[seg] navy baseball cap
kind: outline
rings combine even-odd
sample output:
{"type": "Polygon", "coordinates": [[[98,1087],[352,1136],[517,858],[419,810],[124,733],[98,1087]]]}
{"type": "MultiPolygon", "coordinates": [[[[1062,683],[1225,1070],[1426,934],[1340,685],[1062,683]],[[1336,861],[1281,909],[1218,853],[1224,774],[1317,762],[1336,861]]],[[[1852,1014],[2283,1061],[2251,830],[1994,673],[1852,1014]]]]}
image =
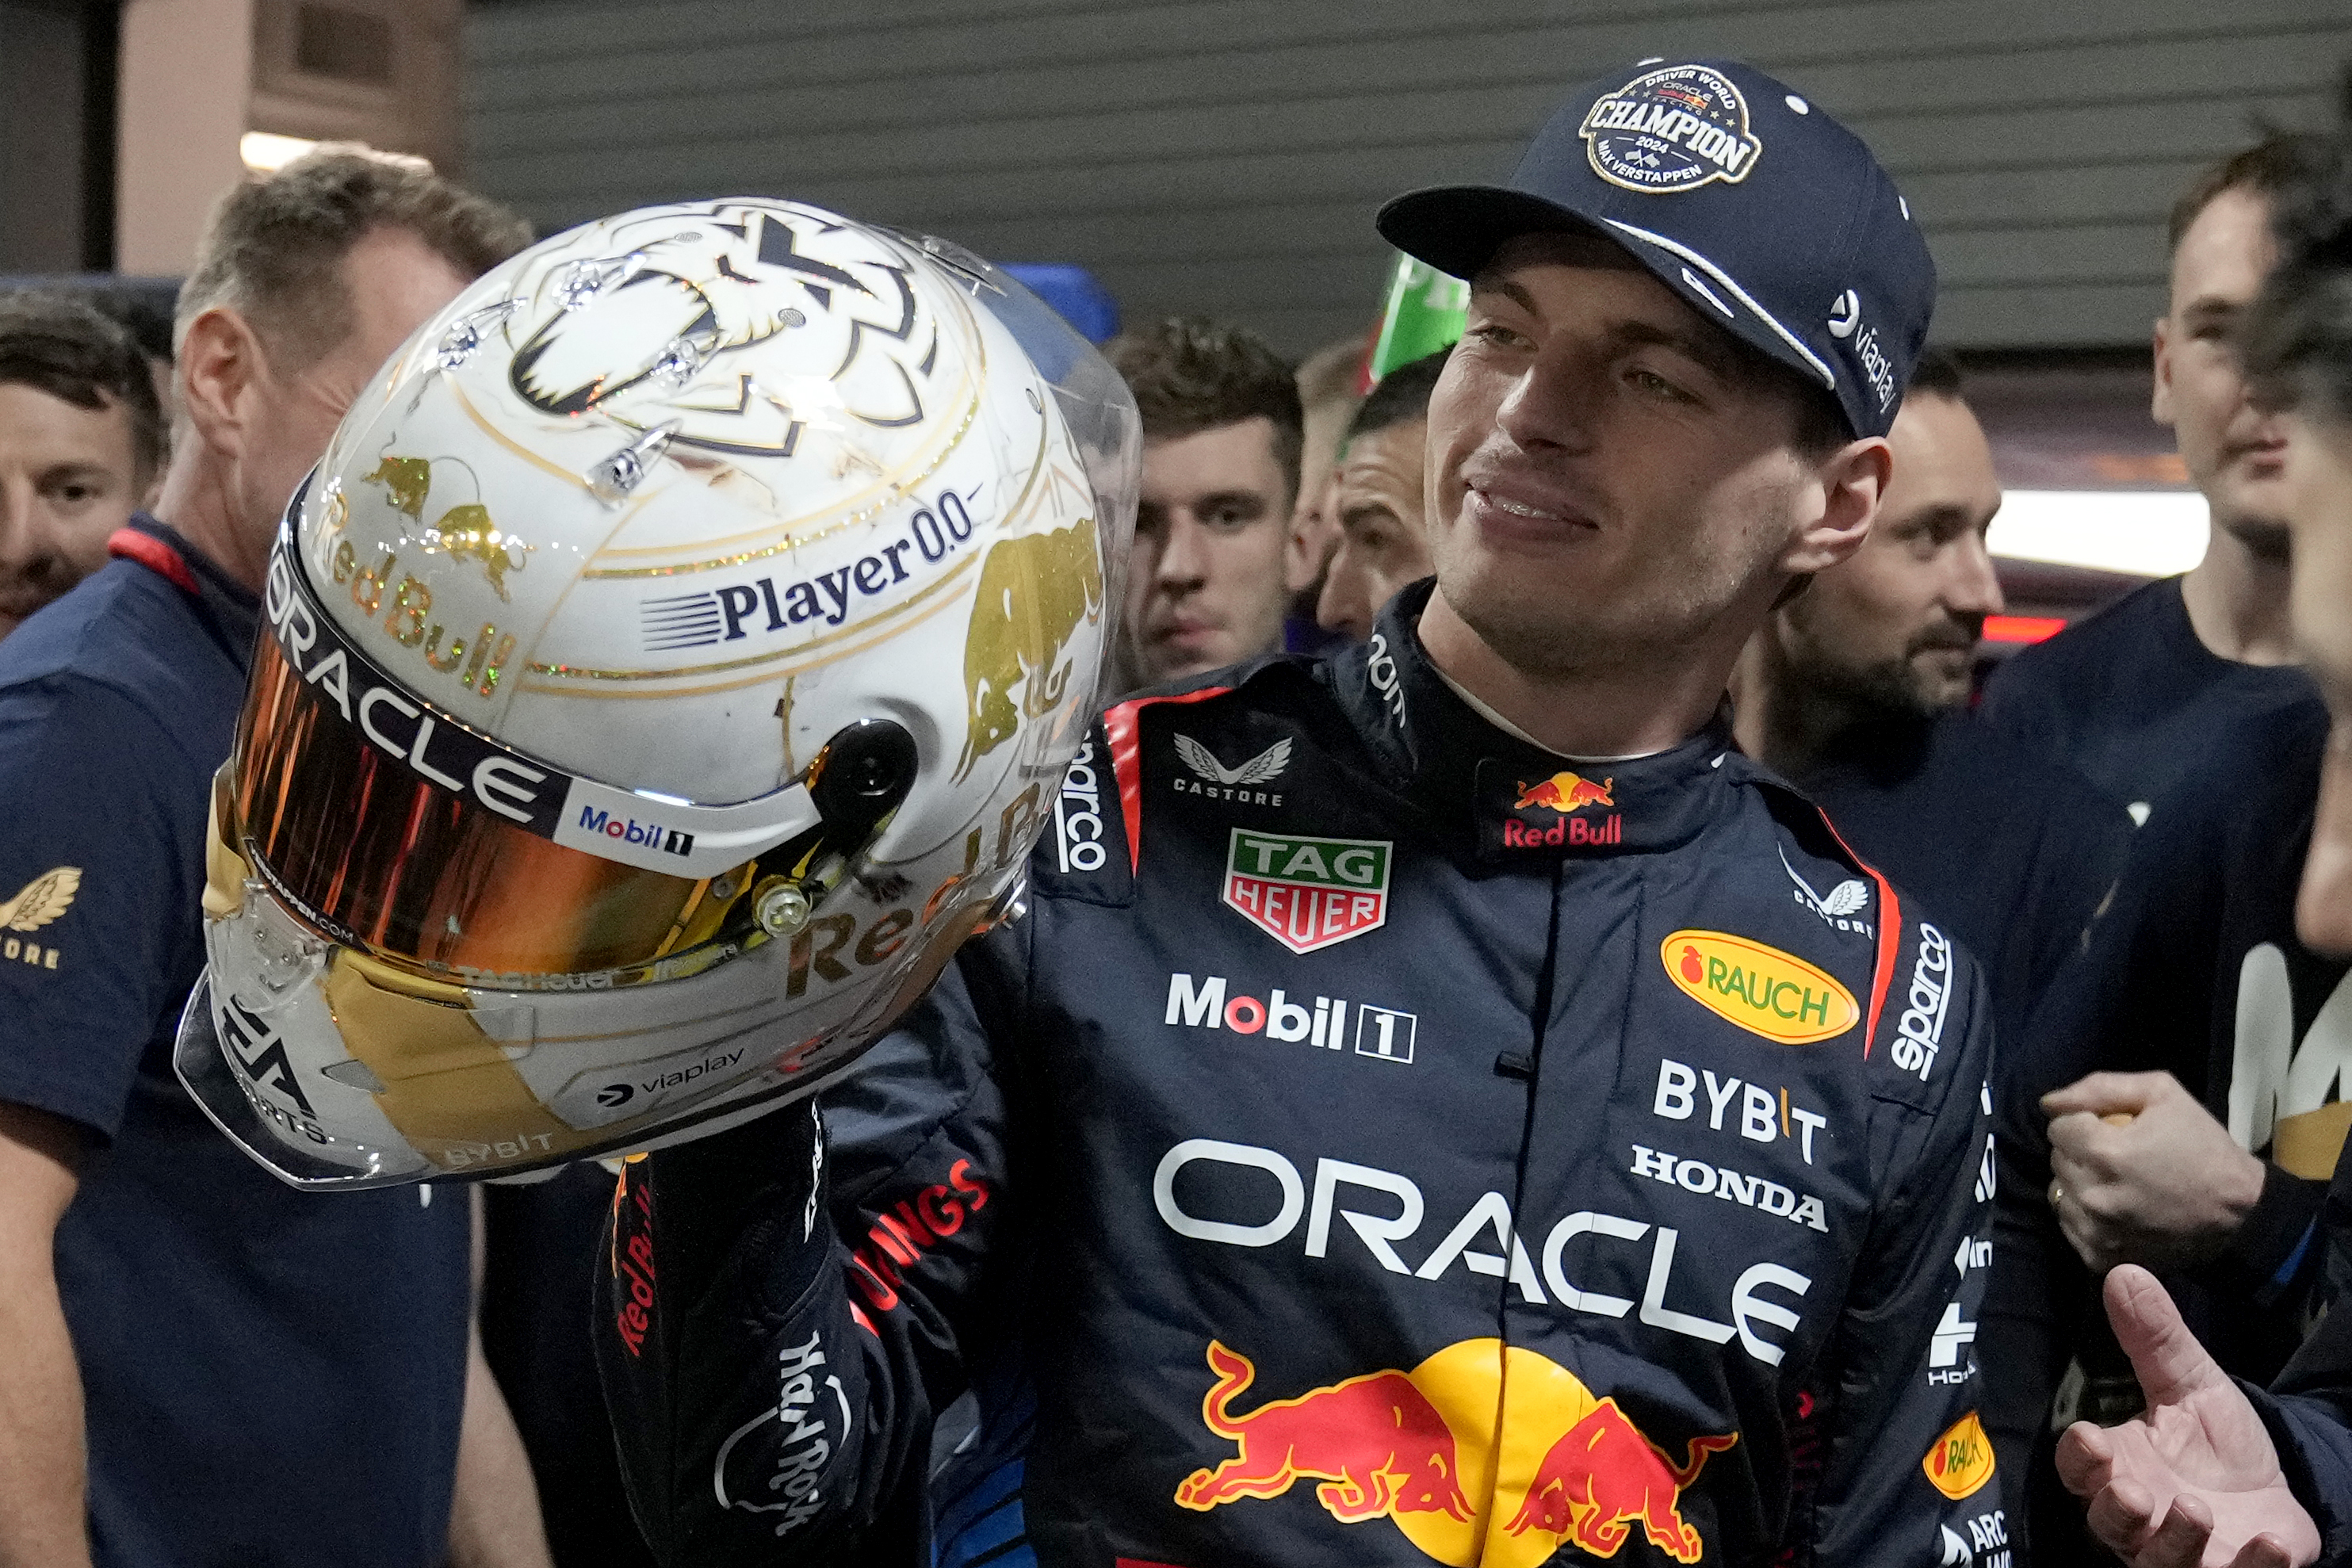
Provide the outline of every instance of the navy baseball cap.
{"type": "Polygon", "coordinates": [[[1781,82],[1738,60],[1652,59],[1585,85],[1544,125],[1507,185],[1455,185],[1420,190],[1394,198],[1379,211],[1378,230],[1400,249],[1456,278],[1471,279],[1507,240],[1528,232],[1595,232],[1619,244],[1703,315],[1834,395],[1857,435],[1885,435],[1927,333],[1936,293],[1935,264],[1902,196],[1862,140],[1781,82]]]}

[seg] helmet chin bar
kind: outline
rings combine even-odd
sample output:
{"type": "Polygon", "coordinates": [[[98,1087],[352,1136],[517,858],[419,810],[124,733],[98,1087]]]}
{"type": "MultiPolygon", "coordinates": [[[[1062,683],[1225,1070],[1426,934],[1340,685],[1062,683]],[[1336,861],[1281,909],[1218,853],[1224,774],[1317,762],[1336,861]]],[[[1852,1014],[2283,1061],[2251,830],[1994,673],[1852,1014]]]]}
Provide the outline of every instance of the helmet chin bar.
{"type": "Polygon", "coordinates": [[[829,739],[807,773],[806,786],[821,818],[819,826],[760,856],[746,873],[752,891],[745,906],[751,922],[771,938],[788,938],[801,931],[845,879],[850,868],[887,826],[917,782],[919,752],[910,734],[893,720],[866,718],[843,729],[829,739]]]}

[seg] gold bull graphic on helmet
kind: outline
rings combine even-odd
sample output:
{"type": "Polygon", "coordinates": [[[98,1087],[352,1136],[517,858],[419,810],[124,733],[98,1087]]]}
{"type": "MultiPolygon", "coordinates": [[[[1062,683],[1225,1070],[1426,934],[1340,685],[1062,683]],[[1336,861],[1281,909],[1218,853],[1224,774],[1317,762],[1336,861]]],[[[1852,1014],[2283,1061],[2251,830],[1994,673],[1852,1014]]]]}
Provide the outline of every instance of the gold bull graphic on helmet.
{"type": "Polygon", "coordinates": [[[384,488],[388,504],[420,523],[430,489],[430,459],[388,456],[382,458],[374,470],[362,477],[360,482],[380,484],[384,488]]]}
{"type": "Polygon", "coordinates": [[[1023,712],[1033,720],[1045,715],[1066,697],[1071,669],[1060,656],[1082,620],[1094,621],[1101,615],[1105,592],[1095,522],[1088,517],[1057,531],[1020,536],[992,545],[984,560],[966,642],[965,676],[968,701],[968,740],[954,776],[962,779],[976,761],[1016,733],[1023,712]],[[1011,691],[1023,686],[1021,706],[1016,709],[1011,691]]]}
{"type": "MultiPolygon", "coordinates": [[[[481,566],[490,585],[502,602],[511,601],[505,581],[508,573],[523,569],[532,546],[499,531],[485,506],[477,502],[457,505],[446,510],[436,523],[425,529],[422,542],[425,553],[445,552],[456,561],[474,560],[481,566]]],[[[421,524],[431,489],[431,458],[386,456],[359,482],[383,485],[388,504],[421,524]]]]}

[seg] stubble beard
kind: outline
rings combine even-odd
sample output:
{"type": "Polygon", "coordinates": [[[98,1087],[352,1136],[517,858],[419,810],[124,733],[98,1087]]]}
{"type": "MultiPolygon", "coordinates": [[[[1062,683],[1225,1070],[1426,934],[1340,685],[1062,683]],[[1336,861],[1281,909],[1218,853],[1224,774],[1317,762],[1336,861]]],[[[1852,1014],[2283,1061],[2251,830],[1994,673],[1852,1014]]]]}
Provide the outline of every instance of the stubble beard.
{"type": "MultiPolygon", "coordinates": [[[[1744,532],[1719,552],[1686,551],[1645,571],[1631,593],[1578,616],[1563,613],[1560,595],[1535,580],[1536,573],[1500,561],[1489,563],[1486,577],[1510,582],[1516,592],[1498,595],[1478,591],[1486,583],[1446,596],[1453,610],[1504,662],[1531,679],[1548,683],[1675,669],[1714,637],[1752,583],[1779,552],[1778,542],[1768,544],[1755,532],[1744,532]]],[[[1440,592],[1445,591],[1447,574],[1440,567],[1440,592]]]]}

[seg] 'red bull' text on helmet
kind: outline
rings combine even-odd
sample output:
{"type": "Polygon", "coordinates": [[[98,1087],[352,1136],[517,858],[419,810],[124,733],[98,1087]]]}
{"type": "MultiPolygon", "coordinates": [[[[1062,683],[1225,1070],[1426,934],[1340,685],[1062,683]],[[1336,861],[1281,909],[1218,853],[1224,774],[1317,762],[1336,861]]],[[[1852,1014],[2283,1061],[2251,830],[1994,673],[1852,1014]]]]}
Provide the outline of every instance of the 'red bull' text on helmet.
{"type": "Polygon", "coordinates": [[[499,267],[425,326],[362,392],[288,514],[268,565],[262,629],[234,753],[215,782],[205,907],[208,966],[184,1017],[174,1064],[206,1113],[260,1162],[296,1184],[341,1187],[521,1172],[722,1126],[816,1090],[925,990],[961,942],[1014,902],[1026,854],[1095,705],[1135,506],[1140,434],[1125,386],[1083,340],[1008,276],[955,246],[866,226],[797,204],[748,198],[648,208],[572,230],[499,267]]]}

